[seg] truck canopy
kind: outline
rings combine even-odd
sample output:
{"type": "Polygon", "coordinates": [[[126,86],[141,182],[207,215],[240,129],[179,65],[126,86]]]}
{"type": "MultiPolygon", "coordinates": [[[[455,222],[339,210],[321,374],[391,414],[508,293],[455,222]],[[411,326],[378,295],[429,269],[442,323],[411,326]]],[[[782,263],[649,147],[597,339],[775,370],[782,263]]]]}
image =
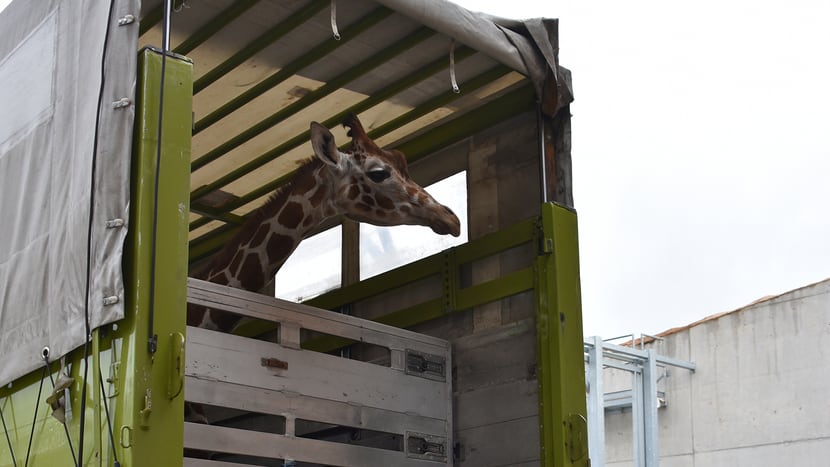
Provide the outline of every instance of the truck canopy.
{"type": "MultiPolygon", "coordinates": [[[[358,114],[372,137],[382,146],[400,148],[413,161],[490,123],[499,116],[482,115],[481,108],[500,99],[517,103],[517,112],[535,99],[550,117],[571,100],[567,72],[557,65],[557,20],[509,21],[471,12],[444,0],[254,1],[215,0],[176,3],[170,35],[171,52],[192,58],[194,67],[190,242],[191,262],[207,257],[232,235],[244,218],[292,175],[298,163],[311,155],[308,126],[314,120],[332,128],[339,145],[348,141],[339,123],[350,111],[358,114]]],[[[50,346],[52,359],[63,355],[85,342],[85,316],[92,328],[123,318],[122,249],[128,226],[130,165],[136,79],[136,49],[162,45],[163,34],[161,1],[115,0],[111,2],[15,1],[0,14],[0,98],[5,107],[0,117],[0,217],[0,354],[7,356],[0,370],[0,385],[10,382],[42,365],[41,349],[50,346]]]]}

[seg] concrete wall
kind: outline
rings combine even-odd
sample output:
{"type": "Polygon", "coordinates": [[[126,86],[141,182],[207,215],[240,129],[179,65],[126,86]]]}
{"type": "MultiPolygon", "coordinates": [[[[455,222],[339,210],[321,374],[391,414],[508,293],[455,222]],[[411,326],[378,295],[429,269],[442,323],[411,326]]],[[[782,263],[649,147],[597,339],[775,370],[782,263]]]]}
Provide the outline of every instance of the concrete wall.
{"type": "MultiPolygon", "coordinates": [[[[694,374],[674,368],[664,384],[668,405],[658,411],[661,467],[759,467],[763,466],[824,467],[830,464],[830,279],[701,323],[685,330],[666,336],[664,341],[650,344],[659,354],[695,362],[698,367],[694,374]]],[[[632,466],[631,429],[631,413],[626,410],[606,414],[606,465],[616,467],[632,466]]],[[[606,369],[606,392],[627,384],[627,378],[606,369]]]]}

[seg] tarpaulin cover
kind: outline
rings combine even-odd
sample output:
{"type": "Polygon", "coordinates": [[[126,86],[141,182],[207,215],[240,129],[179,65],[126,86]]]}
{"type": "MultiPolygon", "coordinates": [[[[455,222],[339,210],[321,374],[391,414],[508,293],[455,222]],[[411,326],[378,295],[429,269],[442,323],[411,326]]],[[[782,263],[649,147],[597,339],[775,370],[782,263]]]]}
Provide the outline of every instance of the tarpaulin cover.
{"type": "Polygon", "coordinates": [[[130,23],[127,14],[138,18],[139,0],[42,0],[34,1],[16,0],[0,14],[0,221],[0,384],[7,383],[43,365],[42,349],[48,346],[53,360],[84,344],[86,315],[92,329],[124,317],[121,253],[127,229],[129,202],[129,173],[134,107],[136,52],[138,21],[130,23]]]}

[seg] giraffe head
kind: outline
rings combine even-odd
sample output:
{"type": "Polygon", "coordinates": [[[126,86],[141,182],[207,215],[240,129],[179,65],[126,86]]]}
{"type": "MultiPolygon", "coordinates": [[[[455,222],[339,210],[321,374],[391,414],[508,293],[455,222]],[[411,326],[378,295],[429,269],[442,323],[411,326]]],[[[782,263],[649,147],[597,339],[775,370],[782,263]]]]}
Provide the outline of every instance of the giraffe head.
{"type": "Polygon", "coordinates": [[[439,203],[409,176],[406,159],[400,151],[380,149],[368,136],[357,117],[352,114],[343,123],[349,130],[348,134],[352,139],[351,148],[345,152],[339,150],[330,131],[316,122],[311,122],[311,141],[316,157],[322,161],[330,182],[334,189],[334,203],[341,212],[353,220],[384,226],[407,224],[428,226],[439,234],[451,234],[457,237],[460,233],[460,221],[450,209],[439,203]]]}

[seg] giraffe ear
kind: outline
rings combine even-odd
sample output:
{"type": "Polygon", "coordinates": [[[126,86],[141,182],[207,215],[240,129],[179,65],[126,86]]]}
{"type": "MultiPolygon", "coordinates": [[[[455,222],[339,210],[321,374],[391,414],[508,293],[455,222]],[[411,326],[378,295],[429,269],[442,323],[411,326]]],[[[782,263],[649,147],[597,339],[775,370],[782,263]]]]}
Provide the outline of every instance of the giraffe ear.
{"type": "Polygon", "coordinates": [[[334,137],[328,129],[322,125],[316,122],[311,122],[310,128],[311,134],[311,143],[316,157],[325,163],[331,165],[337,165],[340,158],[340,154],[336,145],[334,137]]]}

